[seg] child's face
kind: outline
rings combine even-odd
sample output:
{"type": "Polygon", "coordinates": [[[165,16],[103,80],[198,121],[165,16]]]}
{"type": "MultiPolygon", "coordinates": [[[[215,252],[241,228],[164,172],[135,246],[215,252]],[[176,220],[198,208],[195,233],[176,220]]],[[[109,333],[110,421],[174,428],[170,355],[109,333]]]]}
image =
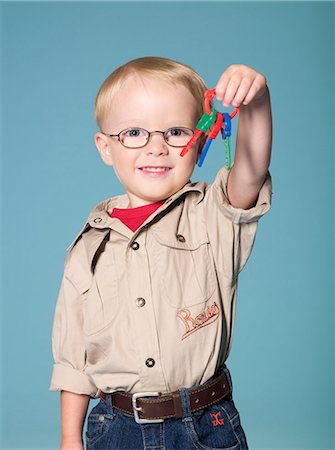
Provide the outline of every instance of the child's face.
{"type": "MultiPolygon", "coordinates": [[[[183,158],[179,155],[183,148],[172,147],[165,142],[162,134],[158,133],[153,134],[147,145],[141,148],[130,149],[125,147],[119,142],[117,137],[109,137],[99,132],[95,136],[95,141],[101,157],[106,164],[114,167],[115,172],[125,189],[129,199],[129,207],[137,207],[163,200],[175,193],[189,181],[197,161],[199,144],[197,142],[183,158]],[[171,168],[162,175],[148,174],[139,168],[146,166],[165,166],[171,168]]],[[[112,107],[105,121],[103,132],[109,134],[117,134],[128,127],[136,127],[151,131],[159,130],[164,131],[172,127],[186,127],[195,131],[197,121],[195,113],[196,109],[196,101],[189,91],[182,85],[175,85],[147,76],[134,75],[127,78],[122,87],[113,100],[112,107]]]]}

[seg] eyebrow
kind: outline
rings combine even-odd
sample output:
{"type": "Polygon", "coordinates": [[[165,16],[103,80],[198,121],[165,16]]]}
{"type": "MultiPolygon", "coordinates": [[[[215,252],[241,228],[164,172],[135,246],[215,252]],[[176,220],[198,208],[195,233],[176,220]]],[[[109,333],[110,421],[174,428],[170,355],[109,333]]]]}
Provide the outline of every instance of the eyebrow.
{"type": "MultiPolygon", "coordinates": [[[[146,128],[146,126],[137,123],[138,122],[143,122],[140,120],[127,120],[129,121],[120,122],[119,127],[121,127],[125,126],[125,128],[135,127],[142,128],[146,128]],[[135,123],[131,123],[134,122],[136,122],[135,123]]],[[[166,129],[172,128],[175,127],[183,127],[193,129],[192,123],[185,123],[185,122],[181,120],[180,122],[176,121],[168,125],[166,125],[166,129]]]]}

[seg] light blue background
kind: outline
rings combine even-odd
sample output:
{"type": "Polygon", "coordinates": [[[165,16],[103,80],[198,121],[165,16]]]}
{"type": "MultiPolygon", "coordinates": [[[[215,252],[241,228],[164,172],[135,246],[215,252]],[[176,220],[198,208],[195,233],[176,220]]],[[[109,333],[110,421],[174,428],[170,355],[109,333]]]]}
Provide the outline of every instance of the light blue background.
{"type": "MultiPolygon", "coordinates": [[[[232,63],[242,63],[254,67],[266,76],[271,93],[274,127],[273,154],[270,169],[273,180],[273,203],[270,212],[261,219],[253,252],[240,278],[235,332],[232,351],[227,363],[233,376],[234,396],[251,449],[334,449],[334,266],[333,253],[334,159],[334,3],[328,3],[178,2],[156,3],[3,3],[2,103],[3,281],[2,326],[2,448],[57,448],[60,441],[60,394],[48,391],[52,369],[51,330],[55,304],[61,279],[66,248],[80,229],[92,207],[102,199],[124,192],[112,169],[103,164],[94,146],[93,135],[97,129],[93,114],[93,103],[99,86],[111,71],[128,60],[145,55],[155,55],[173,58],[193,66],[212,89],[225,68],[232,63]]],[[[207,156],[202,170],[196,167],[192,181],[203,179],[211,183],[224,161],[223,143],[217,141],[207,156]]]]}

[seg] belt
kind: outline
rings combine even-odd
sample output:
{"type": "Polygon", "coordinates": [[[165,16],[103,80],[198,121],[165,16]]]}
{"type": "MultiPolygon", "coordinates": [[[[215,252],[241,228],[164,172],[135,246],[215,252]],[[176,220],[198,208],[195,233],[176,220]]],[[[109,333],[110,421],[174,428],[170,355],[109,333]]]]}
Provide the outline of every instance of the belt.
{"type": "MultiPolygon", "coordinates": [[[[134,416],[137,423],[150,423],[163,422],[164,419],[173,418],[182,418],[183,414],[181,399],[179,390],[169,393],[147,392],[131,394],[124,391],[116,391],[110,394],[100,391],[99,396],[102,401],[106,402],[107,395],[112,395],[112,406],[123,412],[127,413],[134,416]],[[153,400],[146,397],[155,397],[153,400]]],[[[217,377],[211,379],[203,385],[195,386],[188,389],[191,411],[194,412],[205,408],[218,402],[230,394],[230,386],[224,371],[217,377]]]]}

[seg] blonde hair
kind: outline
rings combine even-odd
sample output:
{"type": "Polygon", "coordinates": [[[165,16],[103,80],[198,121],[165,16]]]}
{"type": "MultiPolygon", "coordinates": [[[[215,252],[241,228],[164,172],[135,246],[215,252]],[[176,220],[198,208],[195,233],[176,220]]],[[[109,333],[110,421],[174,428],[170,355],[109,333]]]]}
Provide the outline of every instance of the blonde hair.
{"type": "Polygon", "coordinates": [[[168,58],[151,56],[147,56],[132,60],[121,66],[112,72],[106,79],[101,86],[96,96],[94,112],[96,121],[100,130],[102,130],[104,121],[111,107],[112,102],[115,95],[120,89],[123,83],[128,76],[136,73],[158,77],[163,80],[176,84],[180,84],[186,87],[195,99],[197,104],[196,112],[197,122],[203,114],[204,93],[208,89],[204,81],[192,67],[174,60],[168,58]]]}

